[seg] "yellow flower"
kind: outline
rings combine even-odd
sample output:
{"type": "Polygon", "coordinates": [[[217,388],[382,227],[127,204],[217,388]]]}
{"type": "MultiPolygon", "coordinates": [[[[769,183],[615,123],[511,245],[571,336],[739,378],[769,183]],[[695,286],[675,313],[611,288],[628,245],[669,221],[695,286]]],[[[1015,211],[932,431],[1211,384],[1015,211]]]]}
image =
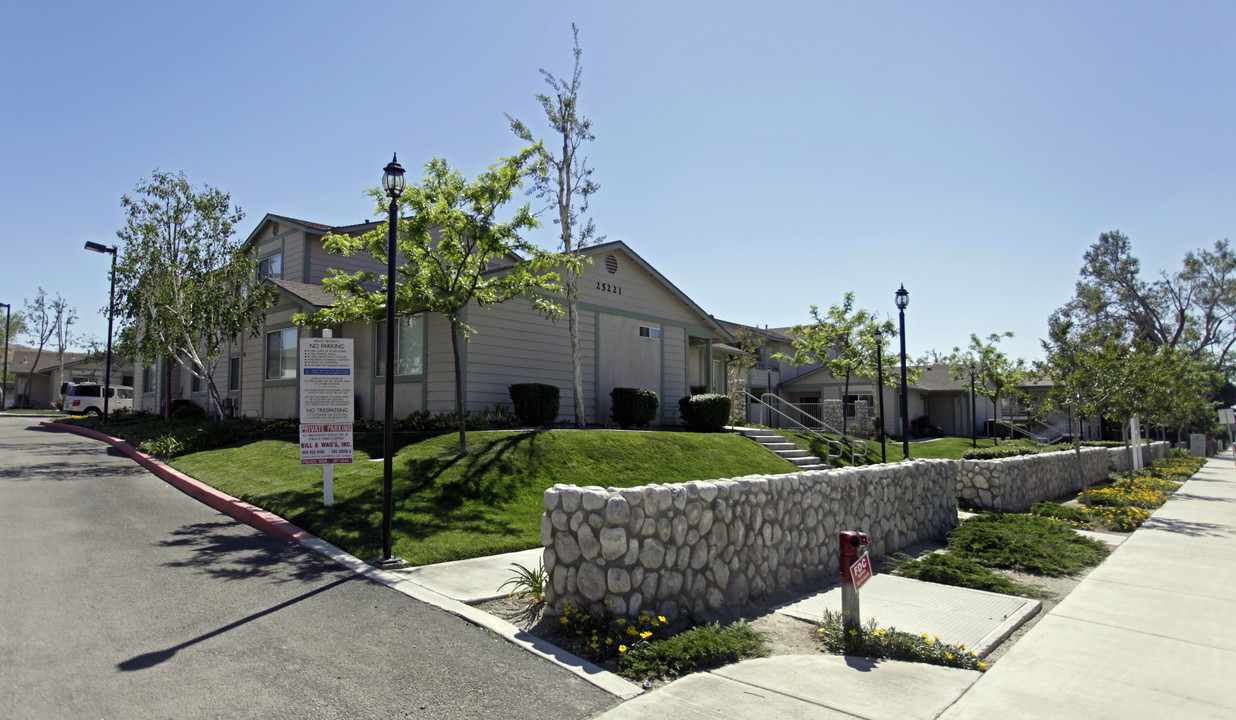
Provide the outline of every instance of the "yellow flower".
{"type": "Polygon", "coordinates": [[[613,643],[613,638],[611,637],[607,637],[606,640],[606,644],[609,645],[613,643]]]}
{"type": "Polygon", "coordinates": [[[627,649],[627,645],[620,645],[619,648],[619,652],[621,653],[625,653],[627,649]]]}
{"type": "Polygon", "coordinates": [[[923,633],[922,636],[923,639],[928,639],[928,637],[927,633],[923,633]]]}
{"type": "Polygon", "coordinates": [[[569,622],[569,618],[565,616],[564,616],[560,618],[560,622],[563,624],[567,624],[569,622]]]}
{"type": "Polygon", "coordinates": [[[931,639],[927,639],[926,642],[927,645],[931,645],[932,644],[932,640],[931,639]]]}
{"type": "Polygon", "coordinates": [[[643,639],[648,639],[646,638],[651,637],[652,633],[647,631],[645,632],[640,633],[640,637],[643,639]]]}
{"type": "Polygon", "coordinates": [[[973,657],[977,657],[977,656],[976,652],[972,651],[970,651],[970,655],[973,657]]]}
{"type": "Polygon", "coordinates": [[[818,632],[821,633],[825,633],[827,629],[823,628],[819,628],[818,632]]]}
{"type": "Polygon", "coordinates": [[[658,618],[659,622],[663,623],[667,622],[664,616],[658,616],[658,618]]]}
{"type": "Polygon", "coordinates": [[[606,605],[610,605],[613,603],[609,600],[605,600],[604,603],[606,605]]]}
{"type": "Polygon", "coordinates": [[[852,636],[857,636],[858,632],[858,631],[854,629],[851,629],[848,633],[852,636]]]}
{"type": "Polygon", "coordinates": [[[946,658],[950,660],[953,659],[953,654],[950,652],[946,652],[946,658]]]}
{"type": "Polygon", "coordinates": [[[620,625],[624,625],[626,622],[626,620],[622,618],[618,618],[616,622],[620,625]]]}
{"type": "Polygon", "coordinates": [[[986,667],[987,667],[986,664],[980,661],[978,664],[978,667],[980,671],[985,671],[986,667]]]}

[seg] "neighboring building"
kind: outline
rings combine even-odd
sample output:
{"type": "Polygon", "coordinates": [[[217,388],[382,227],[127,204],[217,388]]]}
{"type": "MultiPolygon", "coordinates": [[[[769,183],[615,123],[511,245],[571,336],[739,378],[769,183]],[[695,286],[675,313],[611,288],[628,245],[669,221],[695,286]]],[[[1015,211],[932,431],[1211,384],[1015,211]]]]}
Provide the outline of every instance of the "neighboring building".
{"type": "MultiPolygon", "coordinates": [[[[64,373],[60,372],[60,359],[55,351],[45,347],[41,354],[34,348],[18,345],[10,345],[8,363],[9,371],[16,379],[6,385],[5,402],[8,407],[29,407],[39,409],[54,409],[60,401],[59,390],[63,382],[103,382],[106,364],[104,356],[91,353],[64,352],[64,373]]],[[[113,354],[112,373],[112,383],[118,385],[132,385],[134,377],[132,363],[113,354]]]]}
{"type": "MultiPolygon", "coordinates": [[[[609,392],[615,387],[639,387],[656,391],[661,398],[660,423],[679,423],[677,402],[693,385],[725,393],[725,360],[733,351],[731,334],[623,242],[610,242],[585,249],[588,260],[579,279],[581,361],[587,422],[604,425],[610,414],[609,392]]],[[[298,312],[309,313],[335,302],[320,284],[332,267],[348,273],[366,268],[384,276],[385,264],[364,253],[349,257],[327,253],[322,240],[328,232],[361,234],[377,227],[376,223],[337,227],[267,214],[244,242],[258,261],[260,275],[278,289],[277,301],[265,312],[259,337],[240,340],[227,348],[215,376],[221,394],[230,398],[237,414],[265,418],[297,417],[297,348],[300,337],[320,336],[322,331],[296,327],[291,319],[298,312]]],[[[508,385],[537,381],[558,386],[561,393],[560,418],[573,418],[571,366],[567,320],[550,321],[537,315],[524,300],[517,298],[491,308],[469,307],[466,321],[477,331],[461,349],[467,411],[509,404],[508,385]]],[[[438,413],[454,411],[454,363],[447,320],[433,313],[419,313],[400,320],[395,377],[396,418],[420,410],[438,413]]],[[[354,322],[331,329],[333,336],[354,339],[356,411],[358,418],[380,419],[384,414],[384,323],[354,322]]],[[[167,382],[158,368],[143,368],[138,404],[151,411],[159,409],[167,382]]],[[[205,405],[205,392],[196,393],[178,367],[170,380],[174,398],[188,397],[205,405]]],[[[503,263],[496,263],[490,272],[503,272],[503,263]]]]}

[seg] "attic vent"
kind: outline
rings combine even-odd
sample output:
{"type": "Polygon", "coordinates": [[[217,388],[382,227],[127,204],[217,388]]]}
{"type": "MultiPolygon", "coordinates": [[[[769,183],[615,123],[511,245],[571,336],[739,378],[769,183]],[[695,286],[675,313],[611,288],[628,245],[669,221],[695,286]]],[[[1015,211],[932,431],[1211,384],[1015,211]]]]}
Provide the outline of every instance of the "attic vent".
{"type": "Polygon", "coordinates": [[[618,259],[612,254],[608,254],[605,258],[605,265],[606,269],[609,274],[615,274],[618,269],[618,259]]]}
{"type": "Polygon", "coordinates": [[[280,229],[280,224],[276,222],[272,224],[272,236],[278,236],[280,229]]]}

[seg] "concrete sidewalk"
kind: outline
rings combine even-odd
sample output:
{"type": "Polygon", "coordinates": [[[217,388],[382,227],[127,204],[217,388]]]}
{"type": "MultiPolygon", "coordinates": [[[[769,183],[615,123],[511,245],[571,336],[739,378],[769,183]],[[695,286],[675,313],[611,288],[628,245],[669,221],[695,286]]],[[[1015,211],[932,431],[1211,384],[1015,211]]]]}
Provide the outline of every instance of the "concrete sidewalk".
{"type": "Polygon", "coordinates": [[[1236,468],[1230,455],[1212,459],[1115,552],[1027,634],[941,718],[951,720],[986,718],[1236,718],[1236,562],[1236,468]]]}
{"type": "Polygon", "coordinates": [[[1214,458],[1066,598],[1021,639],[987,674],[906,663],[825,656],[786,656],[750,661],[684,678],[602,714],[600,719],[749,717],[986,720],[992,718],[1236,718],[1232,678],[1236,676],[1236,466],[1230,457],[1214,458]]]}

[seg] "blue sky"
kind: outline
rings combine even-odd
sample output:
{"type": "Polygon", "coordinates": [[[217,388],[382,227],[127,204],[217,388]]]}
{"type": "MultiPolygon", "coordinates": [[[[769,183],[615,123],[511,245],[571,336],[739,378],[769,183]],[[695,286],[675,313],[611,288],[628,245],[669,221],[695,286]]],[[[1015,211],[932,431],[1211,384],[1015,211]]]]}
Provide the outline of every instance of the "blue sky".
{"type": "MultiPolygon", "coordinates": [[[[873,2],[668,3],[660,2],[223,2],[209,3],[8,3],[0,13],[7,39],[0,49],[0,216],[6,221],[0,300],[19,307],[41,287],[64,295],[83,315],[79,328],[101,338],[106,330],[107,258],[82,249],[87,240],[112,244],[123,221],[119,198],[157,167],[224,189],[247,214],[241,237],[268,211],[335,225],[372,217],[363,189],[376,185],[393,151],[412,172],[437,155],[471,176],[518,148],[504,111],[547,133],[535,94],[545,88],[537,69],[570,74],[572,21],[579,25],[584,67],[581,106],[598,137],[587,150],[601,188],[590,208],[601,234],[625,241],[704,309],[722,319],[776,327],[807,321],[809,304],[827,307],[852,289],[860,306],[895,317],[893,294],[902,282],[911,293],[906,335],[911,355],[966,344],[970,333],[1014,332],[1011,354],[1034,358],[1050,312],[1070,299],[1085,250],[1104,231],[1119,229],[1130,237],[1147,277],[1177,269],[1185,252],[1236,235],[1236,6],[1229,2],[873,2]]],[[[554,225],[534,236],[549,246],[554,225]]]]}

